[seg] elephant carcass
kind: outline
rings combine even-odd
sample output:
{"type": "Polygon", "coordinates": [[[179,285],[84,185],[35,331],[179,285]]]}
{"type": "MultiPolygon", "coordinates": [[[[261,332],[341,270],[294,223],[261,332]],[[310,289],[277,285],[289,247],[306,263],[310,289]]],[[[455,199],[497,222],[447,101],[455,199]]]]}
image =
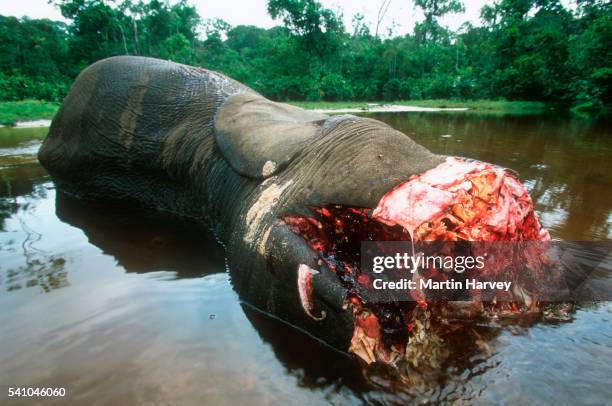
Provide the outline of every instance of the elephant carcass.
{"type": "MultiPolygon", "coordinates": [[[[243,85],[216,72],[150,58],[136,57],[114,57],[94,63],[78,76],[52,123],[50,130],[39,152],[39,158],[61,191],[85,200],[121,200],[191,218],[209,225],[226,248],[233,285],[244,301],[303,330],[338,349],[354,352],[367,361],[393,361],[403,354],[414,330],[414,319],[422,313],[423,303],[412,301],[379,305],[369,304],[362,288],[368,277],[360,272],[356,259],[361,240],[423,238],[427,235],[443,238],[464,238],[459,229],[474,230],[484,190],[513,190],[521,196],[508,195],[502,203],[512,205],[496,222],[514,227],[512,233],[495,232],[499,240],[545,238],[526,192],[511,173],[489,165],[434,154],[402,133],[377,120],[352,116],[329,116],[270,101],[243,85]],[[451,194],[449,200],[435,210],[435,196],[451,194]],[[435,183],[436,176],[450,176],[449,184],[435,183]],[[416,211],[414,201],[428,202],[422,208],[416,211]],[[415,200],[406,190],[417,190],[420,197],[415,200]]],[[[484,199],[489,208],[498,203],[484,199]]]]}

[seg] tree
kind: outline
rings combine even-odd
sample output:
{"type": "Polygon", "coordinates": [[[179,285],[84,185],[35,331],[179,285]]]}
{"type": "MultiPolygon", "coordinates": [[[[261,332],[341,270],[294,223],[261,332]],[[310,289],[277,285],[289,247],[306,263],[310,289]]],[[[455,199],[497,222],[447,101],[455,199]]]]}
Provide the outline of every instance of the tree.
{"type": "Polygon", "coordinates": [[[422,43],[429,42],[436,43],[439,38],[442,28],[438,22],[438,18],[450,13],[460,13],[465,11],[463,4],[460,0],[415,0],[415,7],[419,7],[422,11],[425,17],[424,21],[415,27],[415,33],[422,43]]]}
{"type": "Polygon", "coordinates": [[[391,0],[382,0],[380,6],[378,10],[376,24],[375,33],[375,37],[379,37],[379,27],[381,23],[384,19],[388,11],[389,7],[391,3],[391,0]]]}
{"type": "MultiPolygon", "coordinates": [[[[270,29],[247,26],[231,27],[220,19],[202,20],[189,0],[53,0],[69,23],[0,16],[0,99],[16,100],[28,97],[59,101],[80,70],[96,60],[114,55],[148,55],[217,70],[245,83],[266,96],[278,100],[392,100],[412,98],[499,98],[539,100],[568,106],[578,104],[592,108],[606,108],[612,105],[612,12],[609,0],[576,0],[576,10],[567,9],[560,0],[495,0],[482,7],[481,15],[484,25],[478,28],[465,23],[456,33],[440,26],[439,20],[442,16],[464,10],[459,0],[416,0],[416,6],[423,10],[426,19],[416,26],[414,35],[373,36],[362,14],[354,15],[351,33],[345,31],[340,13],[325,8],[316,0],[268,0],[268,13],[282,24],[270,29]]],[[[376,23],[379,27],[389,7],[390,0],[381,0],[376,23]]]]}
{"type": "Polygon", "coordinates": [[[70,62],[66,28],[64,23],[44,19],[40,20],[0,16],[0,100],[18,100],[26,98],[34,98],[50,100],[60,100],[68,86],[69,78],[77,73],[72,66],[70,62]]]}
{"type": "Polygon", "coordinates": [[[569,64],[573,77],[570,86],[575,95],[576,102],[595,104],[601,106],[612,106],[612,16],[610,3],[605,1],[589,0],[582,0],[578,2],[579,32],[569,38],[569,64]]]}
{"type": "Polygon", "coordinates": [[[341,17],[335,14],[332,10],[324,8],[317,0],[268,0],[268,12],[273,19],[281,18],[288,29],[302,41],[305,51],[318,53],[322,57],[332,53],[336,51],[339,44],[339,38],[344,34],[344,28],[341,17]]]}
{"type": "Polygon", "coordinates": [[[125,4],[113,7],[108,3],[101,0],[57,0],[53,3],[59,7],[61,12],[64,17],[71,20],[69,46],[73,57],[77,65],[82,68],[94,61],[107,56],[123,54],[129,54],[126,32],[129,25],[129,20],[126,14],[125,4]]]}
{"type": "Polygon", "coordinates": [[[353,32],[353,37],[360,36],[365,37],[370,35],[370,30],[364,20],[365,18],[362,13],[358,13],[353,16],[352,20],[353,32]]]}

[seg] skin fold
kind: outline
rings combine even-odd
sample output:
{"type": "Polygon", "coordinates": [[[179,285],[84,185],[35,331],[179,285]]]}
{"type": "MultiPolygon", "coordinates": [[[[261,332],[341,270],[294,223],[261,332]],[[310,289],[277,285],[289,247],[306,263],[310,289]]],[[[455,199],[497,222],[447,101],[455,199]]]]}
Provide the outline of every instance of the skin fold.
{"type": "Polygon", "coordinates": [[[49,134],[39,152],[39,159],[62,192],[87,201],[123,201],[193,219],[209,226],[226,248],[232,283],[242,300],[299,328],[341,350],[349,349],[355,323],[352,312],[345,308],[346,290],[313,250],[280,219],[288,216],[309,216],[311,208],[335,205],[373,209],[385,193],[409,178],[439,165],[446,157],[433,154],[400,132],[379,121],[353,116],[329,116],[270,101],[240,83],[215,72],[151,58],[122,56],[102,60],[85,69],[78,77],[52,123],[49,134]],[[304,292],[309,300],[305,309],[304,292]]]}

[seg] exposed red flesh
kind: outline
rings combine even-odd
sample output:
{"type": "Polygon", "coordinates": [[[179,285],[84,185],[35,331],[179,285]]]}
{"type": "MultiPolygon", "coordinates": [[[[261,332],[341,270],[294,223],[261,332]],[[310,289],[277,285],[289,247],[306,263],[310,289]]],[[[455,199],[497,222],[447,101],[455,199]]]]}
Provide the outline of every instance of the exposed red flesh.
{"type": "MultiPolygon", "coordinates": [[[[481,162],[469,161],[449,157],[444,163],[422,174],[413,176],[383,196],[375,210],[335,205],[313,209],[314,216],[287,216],[282,219],[315,250],[349,291],[348,303],[352,306],[356,322],[351,349],[369,363],[378,358],[388,359],[388,349],[405,343],[413,327],[409,316],[415,306],[428,307],[420,291],[411,291],[414,301],[380,304],[368,303],[363,291],[370,282],[370,276],[362,273],[359,267],[361,241],[477,241],[546,241],[550,239],[548,232],[542,229],[535,215],[531,198],[519,181],[506,170],[481,162]]],[[[448,277],[440,272],[440,278],[448,277]]],[[[435,271],[427,277],[436,276],[435,271]]]]}
{"type": "Polygon", "coordinates": [[[414,176],[389,192],[382,198],[371,217],[388,225],[400,225],[408,231],[415,241],[545,241],[550,239],[548,232],[542,229],[534,213],[531,198],[519,181],[505,170],[482,162],[466,161],[457,158],[449,157],[444,163],[420,175],[414,176]]]}

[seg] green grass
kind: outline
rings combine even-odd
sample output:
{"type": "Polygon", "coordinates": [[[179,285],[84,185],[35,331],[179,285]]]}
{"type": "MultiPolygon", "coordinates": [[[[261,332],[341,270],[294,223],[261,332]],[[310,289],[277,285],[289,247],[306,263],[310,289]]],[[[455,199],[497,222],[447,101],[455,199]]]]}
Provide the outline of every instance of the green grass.
{"type": "Polygon", "coordinates": [[[30,100],[23,100],[25,101],[9,102],[0,102],[0,125],[13,126],[19,121],[27,121],[45,119],[51,119],[57,111],[59,107],[59,103],[30,100]]]}
{"type": "Polygon", "coordinates": [[[307,109],[330,109],[353,108],[360,108],[367,109],[368,103],[382,105],[386,104],[391,105],[405,105],[421,107],[440,108],[468,108],[470,112],[485,113],[526,113],[531,112],[538,113],[546,110],[546,105],[541,102],[515,101],[493,100],[481,100],[465,101],[445,99],[439,99],[435,100],[412,100],[388,102],[313,102],[290,101],[290,104],[307,109]]]}

